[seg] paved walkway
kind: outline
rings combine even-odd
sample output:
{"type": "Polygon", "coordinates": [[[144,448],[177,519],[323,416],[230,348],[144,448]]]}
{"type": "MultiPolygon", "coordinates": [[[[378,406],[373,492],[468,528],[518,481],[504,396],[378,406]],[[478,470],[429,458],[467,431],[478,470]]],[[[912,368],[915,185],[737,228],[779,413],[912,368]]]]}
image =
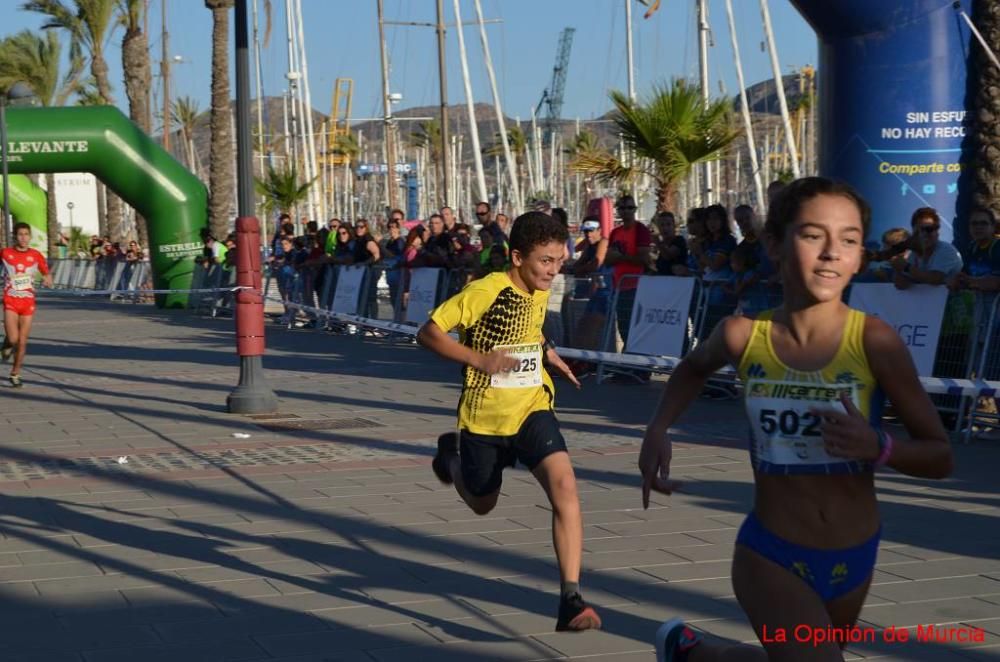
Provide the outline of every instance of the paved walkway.
{"type": "MultiPolygon", "coordinates": [[[[525,471],[507,472],[500,506],[487,517],[475,517],[429,470],[434,438],[453,424],[459,372],[415,347],[307,331],[269,330],[268,378],[281,399],[280,416],[259,420],[225,414],[224,401],[238,377],[231,321],[94,301],[45,300],[39,309],[22,391],[0,388],[0,660],[7,662],[257,661],[576,660],[651,661],[651,636],[662,619],[679,614],[712,636],[736,642],[755,639],[732,594],[728,570],[735,532],[752,499],[740,408],[735,403],[700,401],[677,429],[676,473],[689,481],[688,490],[641,510],[635,465],[641,430],[659,393],[657,387],[586,385],[579,393],[562,386],[557,403],[572,448],[585,512],[585,593],[604,616],[605,631],[573,635],[553,633],[558,588],[545,497],[525,471]]],[[[929,482],[888,474],[878,476],[885,536],[862,625],[970,624],[985,629],[985,643],[852,645],[847,659],[914,660],[1000,660],[1000,499],[997,486],[1000,441],[957,448],[958,471],[949,481],[929,482]]]]}

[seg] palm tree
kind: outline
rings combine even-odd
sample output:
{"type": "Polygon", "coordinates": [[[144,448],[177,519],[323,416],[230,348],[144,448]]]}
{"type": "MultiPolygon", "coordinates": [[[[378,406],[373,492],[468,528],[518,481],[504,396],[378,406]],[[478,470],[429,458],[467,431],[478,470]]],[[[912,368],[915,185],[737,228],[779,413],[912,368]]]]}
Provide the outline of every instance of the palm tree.
{"type": "MultiPolygon", "coordinates": [[[[183,96],[173,102],[171,112],[171,124],[178,126],[185,149],[186,163],[188,167],[196,176],[200,176],[198,160],[194,148],[193,135],[197,119],[200,113],[197,101],[189,96],[183,96]]],[[[172,130],[169,126],[166,130],[172,130]]]]}
{"type": "MultiPolygon", "coordinates": [[[[514,124],[507,129],[507,137],[509,148],[514,159],[521,192],[526,190],[523,180],[524,160],[527,153],[527,136],[519,125],[514,124]]],[[[503,139],[501,133],[497,132],[494,137],[492,143],[483,151],[486,156],[504,156],[503,139]]]]}
{"type": "Polygon", "coordinates": [[[262,199],[261,203],[266,217],[270,217],[274,211],[287,212],[291,213],[296,205],[307,198],[309,189],[316,179],[299,185],[297,171],[294,164],[287,168],[277,172],[270,164],[267,169],[267,174],[265,178],[255,178],[255,190],[262,199]]]}
{"type": "MultiPolygon", "coordinates": [[[[79,89],[84,63],[81,57],[71,58],[69,68],[60,83],[61,54],[62,50],[59,36],[53,31],[46,32],[43,37],[26,30],[0,41],[0,88],[5,90],[19,80],[32,88],[39,103],[44,106],[62,106],[79,89]]],[[[59,226],[57,216],[54,173],[46,173],[48,256],[53,257],[58,255],[59,226]]]]}
{"type": "Polygon", "coordinates": [[[336,137],[334,146],[331,152],[339,156],[344,157],[348,165],[352,164],[360,152],[360,147],[356,136],[352,133],[341,134],[336,137]]]}
{"type": "MultiPolygon", "coordinates": [[[[991,209],[1000,216],[1000,162],[995,156],[1000,153],[1000,125],[997,121],[1000,116],[1000,101],[995,94],[1000,85],[1000,73],[983,49],[975,46],[974,66],[968,74],[975,77],[974,92],[975,121],[972,126],[975,149],[972,169],[974,182],[973,204],[991,209]]],[[[972,3],[972,18],[993,53],[1000,52],[1000,10],[995,3],[984,0],[978,0],[972,3]]]]}
{"type": "MultiPolygon", "coordinates": [[[[104,47],[117,25],[114,19],[115,0],[74,0],[74,6],[70,7],[59,0],[28,0],[22,6],[23,10],[41,13],[47,17],[42,29],[63,29],[70,35],[70,58],[88,54],[90,59],[90,69],[102,105],[115,105],[108,74],[108,66],[104,54],[104,47]]],[[[110,234],[114,241],[122,241],[122,201],[112,193],[106,195],[106,217],[102,215],[103,224],[102,233],[110,234]]]]}
{"type": "MultiPolygon", "coordinates": [[[[121,47],[125,89],[129,104],[129,116],[148,136],[151,132],[151,116],[150,93],[152,81],[147,36],[143,30],[144,14],[146,7],[146,0],[119,0],[119,21],[125,28],[121,47]]],[[[144,247],[148,247],[148,230],[145,219],[136,212],[136,227],[139,244],[144,247]]]]}
{"type": "Polygon", "coordinates": [[[616,90],[609,93],[615,108],[613,119],[624,143],[635,158],[629,163],[623,162],[606,150],[597,148],[580,154],[570,163],[572,169],[604,181],[630,187],[641,173],[646,173],[657,182],[657,211],[674,210],[677,184],[685,179],[694,165],[719,159],[740,133],[729,120],[729,103],[725,99],[705,103],[700,88],[675,79],[669,86],[656,85],[649,99],[644,103],[633,101],[626,94],[616,90]]]}
{"type": "Polygon", "coordinates": [[[212,67],[210,124],[211,132],[209,167],[209,227],[215,237],[224,237],[229,231],[235,179],[232,139],[228,47],[229,10],[233,7],[234,0],[205,0],[205,6],[212,11],[213,22],[212,43],[212,67]]]}
{"type": "MultiPolygon", "coordinates": [[[[597,136],[594,132],[584,129],[576,134],[571,143],[563,150],[569,158],[571,164],[578,156],[595,152],[600,149],[600,144],[597,136]]],[[[589,200],[592,195],[594,176],[585,176],[583,179],[583,185],[586,191],[586,199],[589,200]]]]}

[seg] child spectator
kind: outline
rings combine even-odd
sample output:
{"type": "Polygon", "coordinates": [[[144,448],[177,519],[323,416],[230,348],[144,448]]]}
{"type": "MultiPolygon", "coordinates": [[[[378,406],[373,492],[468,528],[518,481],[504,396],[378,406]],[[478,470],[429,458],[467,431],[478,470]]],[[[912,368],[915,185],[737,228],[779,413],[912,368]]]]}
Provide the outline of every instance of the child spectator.
{"type": "Polygon", "coordinates": [[[728,294],[736,298],[738,302],[738,313],[747,316],[753,316],[769,307],[766,295],[761,286],[761,276],[755,248],[751,245],[744,244],[737,247],[730,257],[730,266],[732,273],[723,289],[728,294]]]}
{"type": "Polygon", "coordinates": [[[676,234],[675,218],[673,212],[665,211],[658,214],[655,221],[658,232],[658,236],[655,243],[657,248],[657,256],[655,265],[657,275],[673,276],[687,275],[687,267],[688,251],[687,244],[684,238],[676,234]]]}

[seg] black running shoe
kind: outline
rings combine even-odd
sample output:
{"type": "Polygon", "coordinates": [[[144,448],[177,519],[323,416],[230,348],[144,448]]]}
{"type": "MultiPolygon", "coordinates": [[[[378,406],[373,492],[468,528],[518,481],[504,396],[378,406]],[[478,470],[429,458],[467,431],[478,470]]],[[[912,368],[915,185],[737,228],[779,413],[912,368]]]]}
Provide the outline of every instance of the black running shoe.
{"type": "Polygon", "coordinates": [[[563,596],[560,601],[558,617],[555,631],[579,631],[601,628],[601,619],[595,610],[584,602],[582,596],[578,593],[574,593],[568,596],[563,596]]]}
{"type": "Polygon", "coordinates": [[[13,345],[8,345],[5,339],[4,344],[0,348],[0,361],[4,362],[8,362],[11,358],[14,351],[13,345]]]}
{"type": "Polygon", "coordinates": [[[439,436],[437,443],[437,452],[432,462],[432,468],[435,474],[440,481],[445,484],[453,484],[450,466],[451,462],[451,458],[458,454],[458,432],[448,432],[439,436]]]}

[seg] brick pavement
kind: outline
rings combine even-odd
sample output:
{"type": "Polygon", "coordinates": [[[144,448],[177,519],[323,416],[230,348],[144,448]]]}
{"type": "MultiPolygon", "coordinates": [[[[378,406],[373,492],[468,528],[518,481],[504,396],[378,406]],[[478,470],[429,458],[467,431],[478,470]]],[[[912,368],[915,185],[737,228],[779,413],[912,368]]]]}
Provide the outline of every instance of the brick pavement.
{"type": "MultiPolygon", "coordinates": [[[[585,516],[585,592],[605,618],[605,631],[578,635],[552,633],[558,588],[545,497],[524,471],[507,472],[500,506],[487,517],[475,516],[428,471],[434,437],[452,425],[459,373],[415,347],[306,331],[269,330],[268,376],[281,401],[281,417],[267,422],[225,414],[225,398],[239,377],[230,322],[139,306],[47,299],[39,309],[22,391],[0,388],[0,661],[279,660],[651,660],[651,634],[662,619],[680,614],[713,637],[748,642],[754,638],[732,594],[728,571],[735,532],[752,499],[740,408],[733,402],[698,402],[677,430],[675,473],[688,481],[688,490],[641,509],[634,466],[642,427],[658,395],[657,387],[593,386],[576,393],[563,385],[558,394],[559,413],[576,462],[585,516]]],[[[986,644],[903,644],[850,647],[847,659],[912,660],[1000,660],[1000,508],[994,472],[1000,457],[995,441],[957,448],[958,471],[941,483],[879,475],[885,537],[863,621],[879,627],[970,623],[986,630],[986,644]]]]}

